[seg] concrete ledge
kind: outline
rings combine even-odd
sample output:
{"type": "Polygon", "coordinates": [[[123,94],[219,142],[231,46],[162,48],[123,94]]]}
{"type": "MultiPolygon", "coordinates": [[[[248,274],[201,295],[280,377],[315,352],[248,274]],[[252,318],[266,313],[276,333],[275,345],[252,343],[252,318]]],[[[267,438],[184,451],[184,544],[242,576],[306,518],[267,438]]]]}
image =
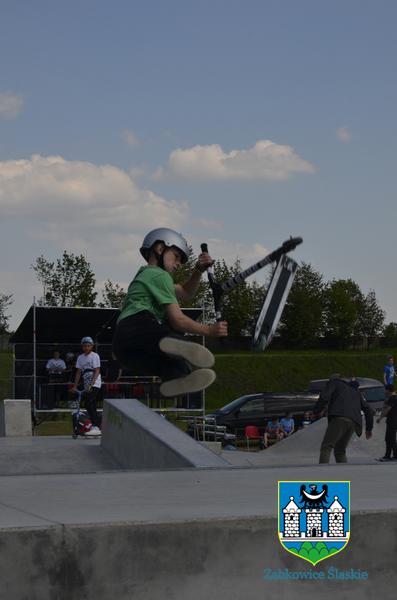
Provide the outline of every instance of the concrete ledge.
{"type": "Polygon", "coordinates": [[[31,402],[30,399],[5,399],[0,401],[0,436],[32,436],[31,402]]]}
{"type": "Polygon", "coordinates": [[[166,469],[200,467],[215,468],[222,468],[230,466],[226,461],[181,431],[162,417],[135,399],[110,399],[104,401],[101,447],[122,467],[128,469],[166,469]]]}
{"type": "Polygon", "coordinates": [[[220,600],[256,600],[270,597],[296,599],[311,597],[321,600],[353,598],[394,598],[397,581],[394,549],[397,532],[397,512],[361,513],[351,516],[352,539],[342,552],[315,567],[283,550],[277,539],[277,520],[273,518],[262,518],[218,520],[156,524],[139,524],[129,523],[109,525],[53,527],[32,529],[0,530],[0,547],[4,549],[0,563],[0,577],[4,598],[39,600],[108,600],[113,597],[119,600],[166,598],[170,600],[201,600],[205,598],[216,598],[220,600]],[[344,571],[368,571],[368,580],[264,580],[264,569],[299,571],[327,571],[331,567],[344,571]],[[23,574],[16,565],[23,565],[23,574]]]}

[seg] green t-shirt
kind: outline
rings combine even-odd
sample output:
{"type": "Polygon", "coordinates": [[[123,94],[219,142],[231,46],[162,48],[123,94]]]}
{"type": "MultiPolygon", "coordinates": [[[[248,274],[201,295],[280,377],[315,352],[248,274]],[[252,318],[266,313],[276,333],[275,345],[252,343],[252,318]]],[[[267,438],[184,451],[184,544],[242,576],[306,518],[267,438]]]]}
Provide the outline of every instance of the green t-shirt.
{"type": "Polygon", "coordinates": [[[169,273],[157,266],[148,266],[140,268],[136,276],[129,286],[126,298],[124,302],[118,322],[124,318],[146,310],[151,312],[155,317],[161,321],[165,321],[165,314],[164,305],[178,303],[175,291],[175,285],[171,276],[169,273]]]}

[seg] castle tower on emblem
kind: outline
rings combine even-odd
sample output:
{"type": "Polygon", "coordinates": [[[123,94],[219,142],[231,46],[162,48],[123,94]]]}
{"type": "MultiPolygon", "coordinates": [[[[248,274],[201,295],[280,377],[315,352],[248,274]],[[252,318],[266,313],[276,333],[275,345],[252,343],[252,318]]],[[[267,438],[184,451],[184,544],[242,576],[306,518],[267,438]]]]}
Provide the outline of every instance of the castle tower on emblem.
{"type": "Polygon", "coordinates": [[[305,509],[306,517],[306,533],[307,537],[313,537],[313,538],[322,536],[322,515],[325,510],[321,508],[319,509],[305,509]]]}
{"type": "Polygon", "coordinates": [[[344,517],[345,509],[340,503],[337,496],[335,496],[334,501],[327,510],[328,516],[328,537],[343,537],[344,533],[344,517]]]}
{"type": "Polygon", "coordinates": [[[291,496],[290,501],[287,505],[283,510],[284,518],[284,535],[287,537],[296,538],[300,538],[300,516],[301,510],[294,501],[293,496],[291,496]]]}

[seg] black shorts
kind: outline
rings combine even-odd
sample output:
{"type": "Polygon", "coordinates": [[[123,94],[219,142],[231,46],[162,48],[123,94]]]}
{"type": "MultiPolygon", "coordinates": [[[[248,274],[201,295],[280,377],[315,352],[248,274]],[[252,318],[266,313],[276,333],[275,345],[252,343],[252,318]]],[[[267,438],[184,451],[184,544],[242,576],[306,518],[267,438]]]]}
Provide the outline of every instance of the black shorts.
{"type": "Polygon", "coordinates": [[[183,336],[174,331],[168,324],[159,322],[153,314],[148,311],[142,311],[134,315],[125,318],[118,322],[114,335],[112,349],[113,353],[124,369],[128,370],[131,374],[139,376],[158,376],[164,381],[187,375],[191,370],[187,362],[181,359],[171,357],[160,350],[159,343],[163,337],[174,337],[183,338],[183,336]]]}

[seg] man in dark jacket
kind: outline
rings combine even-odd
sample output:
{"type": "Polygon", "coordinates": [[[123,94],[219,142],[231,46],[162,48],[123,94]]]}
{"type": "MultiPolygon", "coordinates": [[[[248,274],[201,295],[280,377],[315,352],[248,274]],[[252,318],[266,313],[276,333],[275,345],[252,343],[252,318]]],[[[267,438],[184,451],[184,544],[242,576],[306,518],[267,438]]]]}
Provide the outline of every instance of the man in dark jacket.
{"type": "Polygon", "coordinates": [[[366,439],[372,438],[373,421],[373,412],[362,396],[357,387],[355,380],[349,382],[335,376],[329,380],[314,408],[314,413],[319,416],[328,406],[328,425],[321,446],[319,463],[329,463],[331,453],[333,449],[336,462],[347,463],[346,449],[353,434],[362,435],[362,418],[361,411],[364,412],[366,424],[366,439]]]}

